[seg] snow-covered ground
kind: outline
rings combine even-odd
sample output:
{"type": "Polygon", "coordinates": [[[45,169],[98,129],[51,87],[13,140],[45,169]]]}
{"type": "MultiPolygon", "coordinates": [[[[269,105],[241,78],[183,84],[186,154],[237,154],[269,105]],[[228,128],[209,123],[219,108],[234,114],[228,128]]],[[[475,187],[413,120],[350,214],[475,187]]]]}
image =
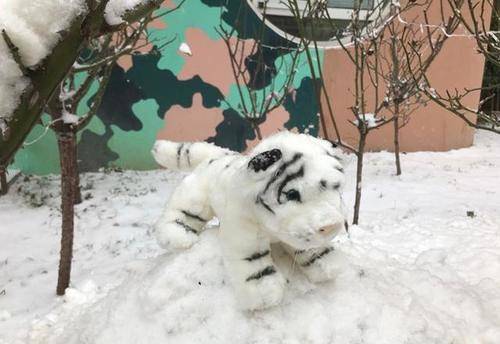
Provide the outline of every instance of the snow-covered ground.
{"type": "MultiPolygon", "coordinates": [[[[251,313],[238,311],[221,259],[216,228],[204,232],[199,242],[192,249],[176,254],[164,254],[152,237],[152,226],[169,194],[182,176],[164,171],[91,173],[82,176],[84,202],[77,207],[77,218],[72,287],[64,298],[55,297],[55,290],[59,241],[58,180],[57,176],[19,178],[8,196],[0,198],[0,343],[339,343],[500,343],[500,137],[480,132],[473,147],[444,153],[414,153],[403,155],[403,176],[394,176],[393,157],[388,153],[367,154],[366,174],[360,227],[352,225],[349,238],[345,235],[335,240],[338,253],[346,263],[335,281],[319,285],[310,284],[281,252],[274,252],[289,282],[283,305],[269,310],[251,313]]],[[[346,202],[353,204],[354,164],[350,161],[347,171],[350,176],[346,190],[346,202]]]]}

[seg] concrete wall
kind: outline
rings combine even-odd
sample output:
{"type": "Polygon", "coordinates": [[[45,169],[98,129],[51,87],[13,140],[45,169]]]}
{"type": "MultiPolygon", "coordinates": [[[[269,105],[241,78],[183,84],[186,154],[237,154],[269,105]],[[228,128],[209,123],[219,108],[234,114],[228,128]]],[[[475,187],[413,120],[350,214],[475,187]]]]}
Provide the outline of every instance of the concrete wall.
{"type": "MultiPolygon", "coordinates": [[[[225,45],[215,28],[221,25],[228,29],[235,29],[234,40],[241,39],[251,44],[255,38],[260,36],[261,21],[245,0],[230,0],[227,7],[224,0],[189,0],[177,11],[154,22],[150,27],[153,37],[175,40],[160,51],[151,45],[142,49],[142,54],[122,58],[114,69],[109,86],[97,115],[79,136],[78,147],[81,171],[94,171],[102,167],[117,166],[134,169],[150,169],[156,166],[149,152],[154,141],[158,138],[177,140],[204,140],[238,151],[243,151],[257,143],[255,130],[241,115],[238,95],[225,45]],[[192,57],[177,51],[182,42],[186,42],[192,50],[192,57]]],[[[473,131],[436,106],[430,105],[417,111],[402,132],[401,145],[402,151],[431,150],[444,150],[467,146],[472,143],[473,131]]],[[[268,115],[259,127],[264,136],[283,128],[315,135],[319,132],[318,110],[313,84],[305,57],[301,55],[296,78],[284,104],[268,115]]],[[[474,51],[471,39],[453,39],[448,42],[429,74],[437,89],[480,85],[484,61],[474,51]]],[[[353,80],[352,66],[341,49],[325,49],[320,52],[326,83],[344,139],[352,144],[357,140],[356,130],[346,121],[353,117],[348,109],[352,102],[349,89],[353,80]]],[[[35,141],[17,154],[14,166],[28,173],[53,173],[59,170],[56,140],[51,131],[45,133],[44,126],[38,125],[31,134],[26,142],[35,141]]],[[[255,89],[268,91],[272,83],[279,84],[284,82],[284,75],[279,73],[276,66],[290,58],[290,49],[294,44],[268,26],[264,33],[264,45],[262,49],[266,62],[266,72],[250,71],[251,76],[260,80],[255,89]]],[[[369,136],[369,149],[392,149],[392,139],[388,127],[369,136]]],[[[468,98],[472,107],[478,103],[478,96],[468,98]]],[[[165,1],[165,9],[174,6],[173,2],[165,1]]],[[[249,52],[247,58],[251,61],[253,57],[249,52]]],[[[327,129],[330,134],[333,129],[328,125],[327,129]]]]}

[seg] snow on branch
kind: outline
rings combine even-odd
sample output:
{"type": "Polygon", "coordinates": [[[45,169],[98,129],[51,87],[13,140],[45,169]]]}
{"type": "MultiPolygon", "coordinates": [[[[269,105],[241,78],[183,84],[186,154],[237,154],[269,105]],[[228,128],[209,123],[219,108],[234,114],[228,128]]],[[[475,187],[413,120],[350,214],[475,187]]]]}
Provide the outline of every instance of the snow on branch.
{"type": "MultiPolygon", "coordinates": [[[[0,31],[5,30],[7,35],[0,36],[0,132],[0,166],[8,165],[32,128],[37,122],[53,95],[54,91],[66,76],[78,57],[85,42],[117,31],[127,27],[127,25],[109,25],[105,19],[106,6],[111,2],[116,11],[120,15],[118,3],[113,4],[117,0],[33,0],[29,1],[11,0],[1,0],[0,21],[0,31]],[[19,60],[27,69],[29,77],[24,75],[12,53],[15,46],[18,50],[19,60]],[[5,36],[12,44],[6,43],[5,36]]],[[[120,2],[124,11],[121,16],[126,23],[132,24],[146,17],[151,17],[153,12],[161,6],[162,0],[149,0],[137,2],[120,2]]]]}
{"type": "Polygon", "coordinates": [[[357,119],[356,119],[352,122],[357,126],[358,126],[360,122],[364,122],[367,128],[375,128],[379,126],[379,125],[383,120],[382,118],[378,118],[372,113],[365,113],[367,114],[362,114],[358,116],[359,120],[357,119]]]}
{"type": "Polygon", "coordinates": [[[13,43],[5,29],[2,29],[1,33],[2,37],[10,52],[12,58],[16,63],[18,67],[23,73],[24,76],[28,76],[28,72],[21,59],[21,57],[19,53],[19,48],[13,43]]]}
{"type": "Polygon", "coordinates": [[[105,15],[105,19],[107,23],[112,26],[119,25],[126,21],[124,17],[127,12],[131,11],[139,6],[148,4],[152,0],[110,0],[106,7],[104,15],[105,15]]]}
{"type": "Polygon", "coordinates": [[[27,2],[16,0],[2,0],[0,15],[0,29],[2,33],[0,40],[0,122],[0,126],[5,127],[13,112],[19,103],[21,95],[31,82],[26,77],[29,73],[29,69],[34,69],[51,51],[60,38],[60,33],[67,29],[74,18],[86,11],[86,4],[84,0],[34,0],[27,2]]]}

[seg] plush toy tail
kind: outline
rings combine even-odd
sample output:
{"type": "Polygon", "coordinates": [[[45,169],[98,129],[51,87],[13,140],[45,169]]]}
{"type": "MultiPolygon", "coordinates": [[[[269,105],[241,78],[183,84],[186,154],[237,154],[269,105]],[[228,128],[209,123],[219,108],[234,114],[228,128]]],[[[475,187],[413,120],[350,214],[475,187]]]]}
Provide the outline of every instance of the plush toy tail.
{"type": "Polygon", "coordinates": [[[154,145],[151,152],[157,162],[162,166],[172,170],[183,171],[191,171],[203,161],[216,158],[235,153],[227,149],[216,146],[214,144],[203,142],[175,142],[164,140],[157,140],[154,145]]]}

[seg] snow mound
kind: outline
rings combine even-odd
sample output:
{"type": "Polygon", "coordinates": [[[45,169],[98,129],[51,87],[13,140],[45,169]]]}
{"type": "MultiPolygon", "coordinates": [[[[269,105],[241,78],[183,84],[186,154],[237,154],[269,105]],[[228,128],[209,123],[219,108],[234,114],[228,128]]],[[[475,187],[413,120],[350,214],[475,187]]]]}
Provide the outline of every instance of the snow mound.
{"type": "MultiPolygon", "coordinates": [[[[289,281],[283,304],[269,310],[249,313],[238,310],[222,261],[216,230],[209,229],[191,250],[133,263],[125,267],[131,274],[124,283],[73,316],[55,315],[60,321],[53,324],[51,330],[30,335],[33,343],[288,343],[444,343],[497,343],[500,339],[500,292],[496,287],[500,281],[500,275],[494,280],[485,276],[467,284],[459,272],[480,269],[467,255],[466,244],[455,252],[439,249],[422,249],[406,262],[396,258],[399,253],[381,249],[382,239],[375,233],[354,226],[352,238],[342,237],[336,241],[336,253],[346,263],[335,281],[316,285],[307,281],[284,252],[275,247],[275,257],[281,270],[289,281]]],[[[404,236],[417,241],[428,235],[433,226],[407,231],[403,225],[401,231],[404,236]]],[[[455,223],[443,223],[442,226],[454,226],[466,231],[455,223]]],[[[500,261],[489,269],[500,271],[500,261]]],[[[483,258],[490,258],[486,247],[483,258]]]]}
{"type": "MultiPolygon", "coordinates": [[[[22,63],[27,67],[34,67],[49,54],[60,38],[60,33],[66,29],[74,18],[86,10],[85,0],[32,0],[28,1],[10,0],[2,0],[0,14],[0,31],[5,30],[14,45],[18,47],[22,63]]],[[[19,98],[29,83],[28,79],[24,77],[10,52],[4,39],[0,36],[0,119],[9,117],[19,102],[19,98]]]]}
{"type": "MultiPolygon", "coordinates": [[[[152,343],[275,343],[338,344],[349,343],[390,344],[409,343],[499,344],[500,339],[500,215],[498,211],[500,154],[500,140],[493,133],[479,132],[473,147],[447,152],[421,152],[402,155],[403,175],[395,177],[393,155],[387,152],[367,153],[361,224],[350,228],[350,237],[342,236],[333,243],[342,266],[335,281],[316,285],[309,282],[282,251],[275,250],[278,266],[289,281],[282,305],[265,311],[250,313],[239,311],[223,265],[215,223],[201,235],[199,242],[189,250],[167,255],[159,248],[152,233],[153,225],[172,191],[185,175],[162,170],[88,173],[81,176],[83,202],[76,207],[75,245],[71,287],[64,298],[55,297],[60,234],[59,176],[18,178],[9,194],[0,198],[0,243],[0,344],[44,343],[125,343],[147,344],[152,343]]],[[[355,159],[346,156],[347,184],[345,196],[348,204],[353,204],[355,181],[355,159]]]]}

